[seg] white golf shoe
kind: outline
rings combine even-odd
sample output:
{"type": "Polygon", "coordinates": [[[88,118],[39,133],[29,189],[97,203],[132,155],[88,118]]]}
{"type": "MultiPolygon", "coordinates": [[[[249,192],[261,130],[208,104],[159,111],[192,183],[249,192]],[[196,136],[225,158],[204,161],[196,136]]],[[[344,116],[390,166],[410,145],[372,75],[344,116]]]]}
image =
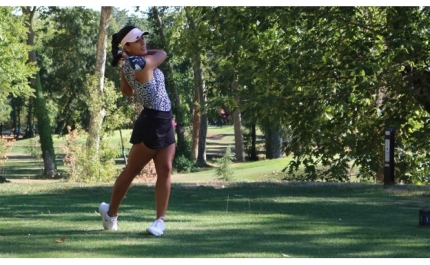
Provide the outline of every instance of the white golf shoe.
{"type": "Polygon", "coordinates": [[[154,221],[151,226],[146,229],[147,232],[155,236],[160,236],[162,235],[165,228],[165,225],[163,220],[162,219],[158,219],[154,221]]]}
{"type": "Polygon", "coordinates": [[[104,202],[102,202],[99,207],[99,212],[101,216],[102,220],[102,223],[105,230],[117,230],[117,217],[111,217],[108,215],[109,205],[104,202]]]}

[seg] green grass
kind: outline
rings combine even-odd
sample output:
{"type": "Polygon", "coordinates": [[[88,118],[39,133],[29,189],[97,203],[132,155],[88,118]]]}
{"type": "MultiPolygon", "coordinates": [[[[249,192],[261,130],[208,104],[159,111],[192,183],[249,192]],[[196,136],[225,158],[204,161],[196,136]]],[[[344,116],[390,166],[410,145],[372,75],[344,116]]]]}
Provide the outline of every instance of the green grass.
{"type": "MultiPolygon", "coordinates": [[[[112,184],[91,184],[69,183],[62,180],[37,180],[37,175],[41,173],[42,161],[20,153],[27,153],[34,140],[23,140],[15,143],[15,153],[9,155],[9,159],[0,170],[0,174],[12,182],[0,184],[0,258],[234,258],[282,258],[287,255],[293,258],[430,258],[430,227],[418,226],[418,209],[429,207],[430,186],[401,185],[385,188],[382,184],[336,183],[303,183],[282,181],[283,175],[279,172],[291,161],[288,157],[277,159],[233,164],[234,180],[228,183],[217,180],[214,168],[203,168],[192,174],[173,174],[171,197],[167,215],[165,235],[159,238],[150,236],[144,233],[145,228],[152,223],[155,214],[153,184],[135,181],[120,206],[119,231],[103,231],[97,209],[100,202],[109,201],[112,184]],[[60,244],[55,241],[64,237],[65,241],[60,244]]],[[[210,125],[208,132],[208,153],[220,155],[234,140],[232,126],[215,127],[210,125]]],[[[54,137],[54,145],[60,150],[65,143],[63,138],[54,137]]],[[[119,146],[119,132],[109,138],[113,146],[119,146]]],[[[62,154],[58,153],[57,162],[61,164],[62,154]]],[[[129,138],[126,130],[122,136],[129,138]]],[[[59,167],[63,173],[67,168],[59,167]]],[[[123,166],[119,158],[118,166],[123,166]]]]}
{"type": "Polygon", "coordinates": [[[282,258],[284,254],[294,258],[430,258],[430,227],[418,226],[418,209],[428,206],[430,187],[405,185],[386,188],[381,185],[361,184],[305,183],[226,183],[218,182],[214,185],[173,184],[164,236],[157,238],[145,234],[144,230],[154,219],[153,185],[136,183],[131,187],[121,206],[118,231],[103,231],[97,209],[100,202],[109,200],[112,185],[58,183],[43,182],[13,183],[0,184],[0,258],[224,258],[282,258]],[[62,237],[67,239],[62,243],[55,242],[62,237]]]}
{"type": "MultiPolygon", "coordinates": [[[[235,163],[232,167],[234,171],[234,176],[232,180],[234,182],[244,182],[267,181],[276,181],[281,180],[284,176],[281,170],[287,165],[291,159],[290,157],[284,157],[284,158],[269,160],[265,160],[253,162],[235,163]]],[[[215,174],[215,168],[210,169],[202,169],[197,172],[190,173],[186,174],[174,174],[172,178],[174,182],[207,182],[216,181],[217,177],[215,174]]]]}
{"type": "MultiPolygon", "coordinates": [[[[41,148],[37,147],[39,140],[39,136],[28,139],[21,139],[13,143],[12,152],[13,153],[30,154],[35,151],[37,151],[41,148]]],[[[62,147],[66,145],[66,136],[58,135],[53,135],[52,138],[54,147],[56,154],[62,154],[63,152],[62,147]]],[[[116,148],[121,148],[120,141],[120,135],[119,131],[114,131],[111,135],[107,135],[106,138],[110,143],[110,146],[116,148]]],[[[131,144],[128,142],[131,135],[131,130],[122,130],[122,135],[125,140],[124,144],[126,148],[130,148],[131,144]]],[[[86,139],[80,134],[77,141],[80,143],[85,143],[86,139]]]]}
{"type": "MultiPolygon", "coordinates": [[[[4,176],[8,179],[37,179],[41,175],[43,167],[43,161],[28,155],[40,152],[38,147],[36,146],[39,140],[38,137],[30,139],[25,139],[15,142],[8,160],[4,166],[0,166],[0,176],[4,176]]],[[[246,165],[237,164],[233,166],[236,172],[234,180],[239,181],[269,180],[273,178],[280,179],[279,173],[289,160],[288,158],[282,159],[270,162],[266,161],[260,161],[253,165],[246,163],[246,165]],[[272,171],[279,171],[273,175],[272,171]]],[[[234,131],[233,126],[224,126],[220,128],[215,126],[208,126],[207,143],[207,148],[208,162],[213,165],[212,157],[217,157],[223,155],[226,147],[230,146],[234,149],[234,131]]],[[[202,181],[211,181],[216,179],[214,169],[205,168],[191,174],[176,174],[174,178],[181,182],[202,181]]],[[[63,160],[64,155],[62,147],[66,145],[65,136],[53,135],[53,141],[56,151],[58,168],[61,174],[65,172],[67,168],[63,166],[63,160]]],[[[120,133],[117,131],[110,135],[106,136],[107,140],[111,143],[111,147],[120,148],[120,133]]],[[[131,130],[123,130],[122,133],[125,140],[126,153],[131,146],[128,140],[131,134],[131,130]]],[[[117,164],[119,168],[123,168],[124,162],[120,156],[117,160],[117,164]]],[[[84,143],[85,139],[81,137],[77,137],[79,142],[84,143]]]]}

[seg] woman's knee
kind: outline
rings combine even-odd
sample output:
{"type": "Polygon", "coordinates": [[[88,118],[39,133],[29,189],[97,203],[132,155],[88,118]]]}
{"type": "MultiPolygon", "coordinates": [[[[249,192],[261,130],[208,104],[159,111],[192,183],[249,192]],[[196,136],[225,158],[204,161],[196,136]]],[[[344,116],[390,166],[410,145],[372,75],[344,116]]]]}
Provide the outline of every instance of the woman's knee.
{"type": "Polygon", "coordinates": [[[171,175],[172,169],[172,164],[170,163],[163,163],[160,165],[156,166],[157,175],[161,177],[169,177],[171,175]]]}
{"type": "Polygon", "coordinates": [[[124,173],[133,178],[140,174],[143,169],[145,165],[140,164],[136,164],[128,163],[125,168],[124,171],[124,173]]]}

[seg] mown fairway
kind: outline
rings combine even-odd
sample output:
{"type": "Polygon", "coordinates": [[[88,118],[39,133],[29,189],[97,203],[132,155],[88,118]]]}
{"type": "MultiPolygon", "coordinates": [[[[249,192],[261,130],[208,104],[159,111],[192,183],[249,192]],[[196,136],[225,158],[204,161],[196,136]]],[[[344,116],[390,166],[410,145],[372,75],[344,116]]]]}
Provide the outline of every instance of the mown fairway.
{"type": "Polygon", "coordinates": [[[143,231],[154,219],[153,186],[149,184],[134,184],[124,200],[120,210],[119,231],[103,231],[97,209],[100,202],[109,200],[111,185],[91,185],[41,182],[29,184],[0,184],[0,258],[70,258],[74,257],[101,258],[210,258],[281,258],[287,255],[293,258],[392,258],[396,257],[429,258],[430,227],[418,226],[418,209],[428,206],[429,188],[401,185],[387,189],[380,185],[366,184],[296,183],[214,183],[210,185],[188,184],[173,184],[165,234],[159,238],[147,235],[143,231]],[[66,239],[61,243],[55,242],[62,238],[66,239]]]}
{"type": "MultiPolygon", "coordinates": [[[[165,234],[158,239],[144,233],[146,227],[153,221],[155,212],[154,207],[153,180],[144,181],[137,179],[130,189],[120,209],[119,231],[103,231],[97,206],[103,201],[109,201],[112,184],[89,184],[71,183],[60,179],[40,180],[36,176],[41,169],[39,161],[25,153],[12,154],[2,170],[5,177],[12,182],[0,184],[0,258],[239,258],[409,258],[429,258],[430,227],[419,226],[419,209],[429,207],[430,186],[397,185],[387,188],[380,184],[346,183],[303,183],[283,181],[282,168],[288,164],[289,158],[234,164],[235,176],[232,182],[223,182],[217,179],[214,168],[202,169],[193,173],[172,175],[173,183],[165,234]]],[[[232,144],[231,127],[211,128],[208,141],[210,153],[232,144]]],[[[25,151],[24,142],[19,141],[16,146],[25,151]]]]}

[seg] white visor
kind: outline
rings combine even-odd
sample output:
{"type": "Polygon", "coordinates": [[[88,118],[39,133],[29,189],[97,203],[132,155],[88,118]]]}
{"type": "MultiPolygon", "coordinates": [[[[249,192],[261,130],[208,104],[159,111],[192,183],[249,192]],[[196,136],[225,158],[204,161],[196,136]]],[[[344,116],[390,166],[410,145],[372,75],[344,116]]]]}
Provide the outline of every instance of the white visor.
{"type": "Polygon", "coordinates": [[[140,37],[144,35],[148,35],[150,33],[147,31],[141,31],[141,30],[137,28],[133,28],[121,41],[121,46],[124,47],[127,42],[134,42],[140,38],[140,37]]]}

